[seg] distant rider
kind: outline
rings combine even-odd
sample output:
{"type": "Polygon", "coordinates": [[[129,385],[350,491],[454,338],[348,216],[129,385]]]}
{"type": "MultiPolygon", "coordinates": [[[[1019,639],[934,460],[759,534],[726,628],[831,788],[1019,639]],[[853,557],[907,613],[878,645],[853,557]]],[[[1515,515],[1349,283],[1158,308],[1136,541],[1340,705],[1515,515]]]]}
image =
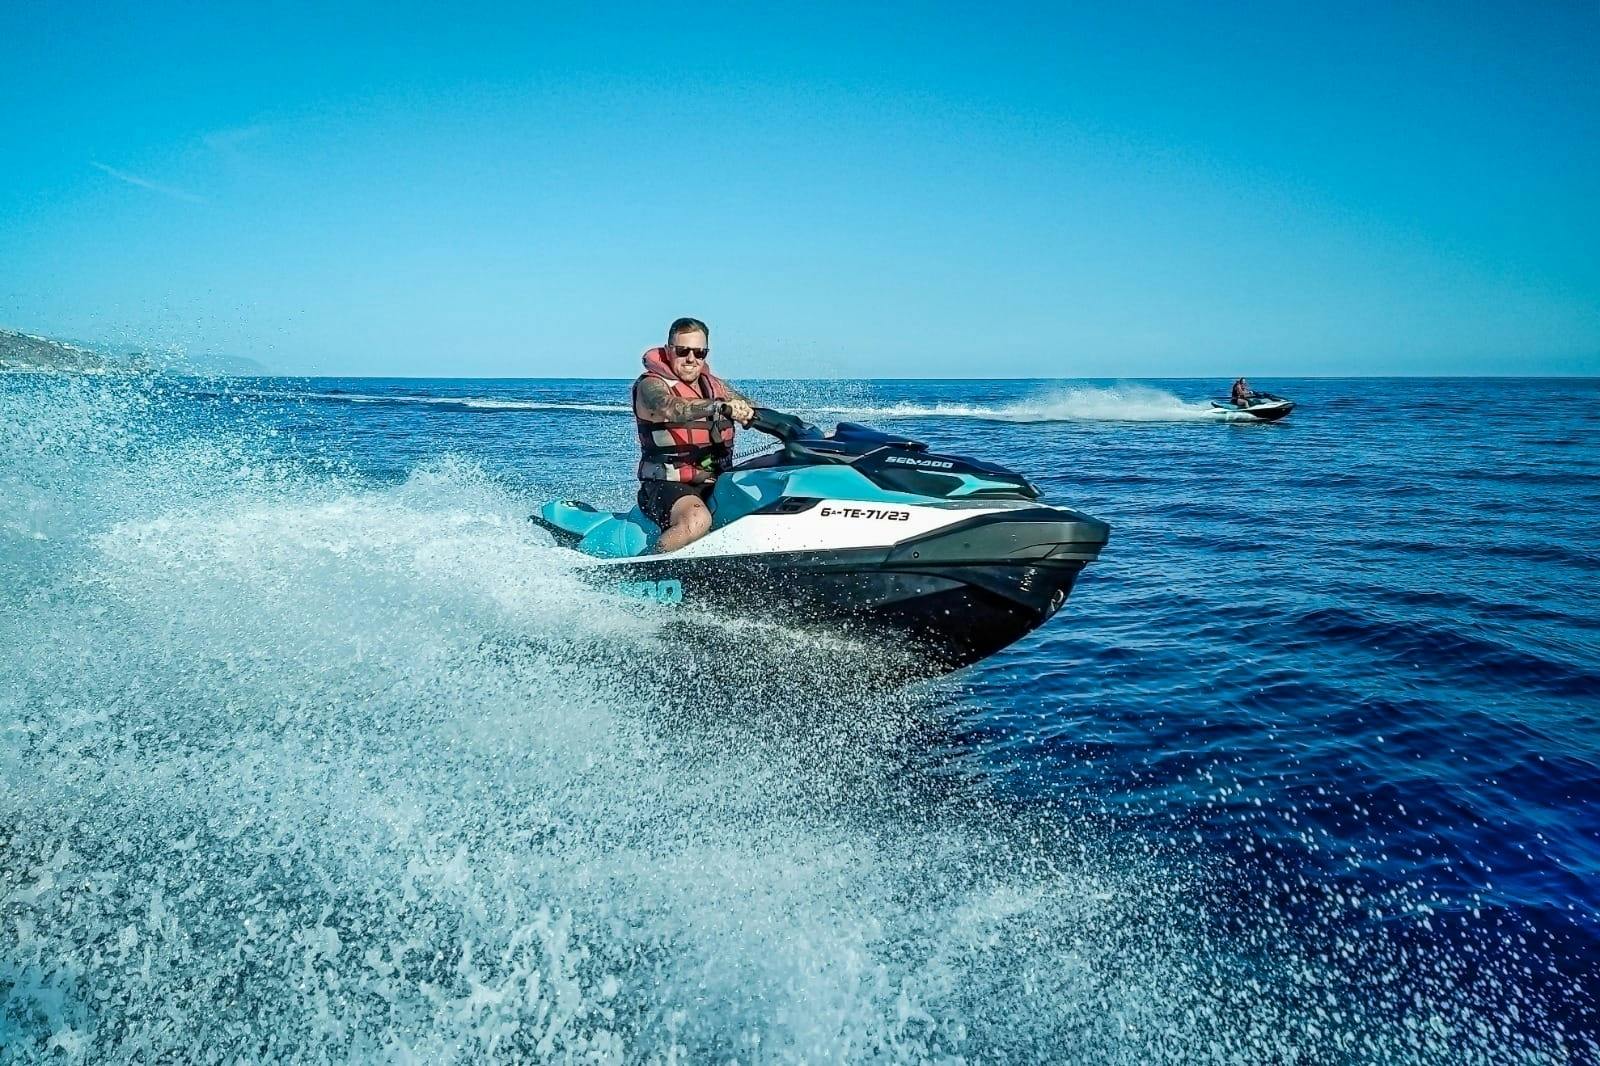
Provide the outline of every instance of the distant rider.
{"type": "Polygon", "coordinates": [[[1231,401],[1238,407],[1248,407],[1255,394],[1245,378],[1240,377],[1232,384],[1231,401]]]}
{"type": "Polygon", "coordinates": [[[746,426],[754,414],[750,400],[709,371],[709,327],[695,318],[678,318],[669,328],[666,346],[649,349],[642,355],[645,372],[634,383],[632,398],[640,449],[638,507],[662,529],[655,550],[668,553],[706,535],[713,519],[706,504],[717,476],[731,465],[735,421],[746,426]]]}

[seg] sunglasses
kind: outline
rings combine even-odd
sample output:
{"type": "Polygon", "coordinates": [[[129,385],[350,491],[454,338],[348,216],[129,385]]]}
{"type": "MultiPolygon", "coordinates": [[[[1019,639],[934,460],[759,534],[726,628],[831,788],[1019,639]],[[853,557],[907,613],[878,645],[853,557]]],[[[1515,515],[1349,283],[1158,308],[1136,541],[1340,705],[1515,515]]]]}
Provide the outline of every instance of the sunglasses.
{"type": "Polygon", "coordinates": [[[674,358],[687,359],[695,359],[703,362],[707,360],[709,355],[709,347],[693,347],[677,345],[669,345],[669,350],[674,358]]]}

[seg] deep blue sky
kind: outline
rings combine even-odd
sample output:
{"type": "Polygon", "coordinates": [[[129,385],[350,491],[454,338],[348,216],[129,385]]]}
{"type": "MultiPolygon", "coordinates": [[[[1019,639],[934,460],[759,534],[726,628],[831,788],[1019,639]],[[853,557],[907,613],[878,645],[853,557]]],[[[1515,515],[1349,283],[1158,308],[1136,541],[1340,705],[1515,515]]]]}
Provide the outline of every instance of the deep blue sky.
{"type": "Polygon", "coordinates": [[[708,318],[721,370],[739,376],[1107,376],[1419,373],[1600,373],[1600,4],[1115,5],[688,6],[508,5],[500,12],[342,5],[76,5],[13,0],[0,6],[0,324],[59,335],[237,352],[293,373],[630,376],[639,352],[678,313],[708,318]]]}

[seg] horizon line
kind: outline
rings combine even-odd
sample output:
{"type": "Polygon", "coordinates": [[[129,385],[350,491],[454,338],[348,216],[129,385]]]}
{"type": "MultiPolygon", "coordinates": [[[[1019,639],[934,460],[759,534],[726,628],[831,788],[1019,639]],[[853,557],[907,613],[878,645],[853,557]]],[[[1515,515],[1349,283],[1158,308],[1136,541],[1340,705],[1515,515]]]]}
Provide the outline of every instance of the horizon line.
{"type": "MultiPolygon", "coordinates": [[[[992,376],[988,377],[958,376],[805,377],[801,376],[739,376],[744,381],[1078,381],[1193,381],[1230,379],[1239,375],[1217,374],[1191,375],[992,376]]],[[[638,377],[522,375],[518,376],[394,374],[390,375],[314,373],[302,374],[273,372],[264,374],[198,374],[173,376],[220,377],[245,379],[467,381],[581,381],[630,382],[638,377]]],[[[1600,370],[1593,373],[1562,373],[1540,374],[1514,373],[1442,374],[1309,374],[1287,375],[1259,374],[1245,376],[1279,380],[1600,380],[1600,370]]]]}

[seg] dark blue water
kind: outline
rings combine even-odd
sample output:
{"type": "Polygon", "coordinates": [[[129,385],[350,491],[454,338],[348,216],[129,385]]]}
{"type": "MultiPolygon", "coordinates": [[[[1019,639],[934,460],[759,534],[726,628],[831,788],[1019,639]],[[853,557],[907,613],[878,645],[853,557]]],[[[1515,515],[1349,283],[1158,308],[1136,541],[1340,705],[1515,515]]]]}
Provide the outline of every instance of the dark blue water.
{"type": "Polygon", "coordinates": [[[0,922],[0,1046],[109,1058],[205,1045],[251,1056],[767,1060],[1574,1061],[1595,1056],[1600,933],[1600,382],[1535,380],[1270,381],[1302,406],[1281,425],[1218,423],[1203,402],[1223,382],[749,382],[747,392],[820,421],[861,420],[1020,469],[1058,501],[1111,522],[1114,539],[1055,620],[1011,649],[959,675],[901,693],[873,692],[870,663],[748,619],[729,619],[750,667],[699,686],[677,674],[671,622],[586,591],[523,515],[547,495],[626,505],[634,450],[623,381],[137,381],[0,378],[7,438],[1,451],[0,922]]]}

